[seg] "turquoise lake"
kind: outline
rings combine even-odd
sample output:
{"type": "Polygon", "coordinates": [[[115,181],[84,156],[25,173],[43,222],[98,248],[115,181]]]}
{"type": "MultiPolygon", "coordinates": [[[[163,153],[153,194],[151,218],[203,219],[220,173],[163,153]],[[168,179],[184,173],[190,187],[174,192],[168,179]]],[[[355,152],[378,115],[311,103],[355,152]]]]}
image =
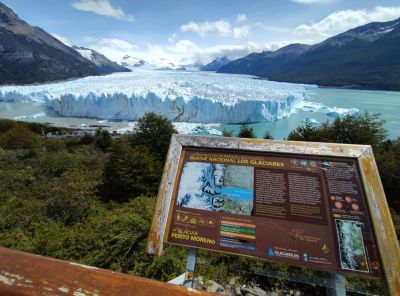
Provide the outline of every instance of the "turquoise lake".
{"type": "MultiPolygon", "coordinates": [[[[388,131],[388,138],[394,139],[400,136],[400,92],[386,91],[360,90],[339,89],[331,88],[319,88],[310,91],[309,98],[310,102],[321,103],[329,107],[348,108],[357,108],[362,112],[366,111],[372,113],[380,113],[382,118],[385,122],[384,126],[388,131]]],[[[263,137],[267,131],[272,135],[274,139],[283,139],[287,137],[290,131],[294,130],[298,126],[304,124],[303,120],[307,118],[315,119],[319,122],[331,121],[335,118],[319,112],[309,112],[300,110],[286,118],[272,122],[259,123],[250,125],[254,130],[258,137],[263,137]]],[[[233,130],[236,134],[239,130],[241,125],[223,125],[221,129],[233,130]]]]}

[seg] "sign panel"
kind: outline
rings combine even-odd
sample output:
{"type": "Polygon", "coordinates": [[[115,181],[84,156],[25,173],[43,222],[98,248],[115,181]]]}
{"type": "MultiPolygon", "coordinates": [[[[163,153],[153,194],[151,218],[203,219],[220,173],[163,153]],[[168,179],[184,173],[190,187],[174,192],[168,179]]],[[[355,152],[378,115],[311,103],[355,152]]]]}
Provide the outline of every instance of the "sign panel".
{"type": "Polygon", "coordinates": [[[164,241],[175,244],[224,252],[330,271],[356,273],[380,278],[381,269],[377,247],[361,182],[357,159],[348,157],[308,156],[296,154],[187,147],[182,147],[172,194],[164,237],[164,241]]]}

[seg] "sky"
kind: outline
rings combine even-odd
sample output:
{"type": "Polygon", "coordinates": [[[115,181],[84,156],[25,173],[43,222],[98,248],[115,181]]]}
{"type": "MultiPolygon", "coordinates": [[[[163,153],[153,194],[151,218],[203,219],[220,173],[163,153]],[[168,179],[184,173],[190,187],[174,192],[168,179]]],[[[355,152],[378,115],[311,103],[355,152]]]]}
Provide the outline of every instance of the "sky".
{"type": "Polygon", "coordinates": [[[290,43],[299,43],[314,44],[352,28],[374,21],[389,21],[400,17],[400,0],[394,0],[2,0],[3,3],[11,8],[24,20],[32,25],[40,27],[65,43],[95,49],[114,61],[120,61],[124,55],[129,55],[149,61],[153,61],[163,58],[178,64],[204,64],[224,55],[231,59],[238,58],[250,53],[266,50],[275,50],[290,43]]]}

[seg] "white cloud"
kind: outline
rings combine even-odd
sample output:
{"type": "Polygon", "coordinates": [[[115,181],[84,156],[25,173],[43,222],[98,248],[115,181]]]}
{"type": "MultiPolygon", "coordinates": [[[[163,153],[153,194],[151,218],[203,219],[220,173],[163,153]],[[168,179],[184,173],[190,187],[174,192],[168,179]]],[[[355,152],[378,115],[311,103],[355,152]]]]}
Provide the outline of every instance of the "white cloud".
{"type": "Polygon", "coordinates": [[[88,47],[98,51],[103,54],[108,58],[114,61],[118,61],[125,55],[132,55],[139,48],[135,45],[128,42],[124,40],[113,38],[103,38],[92,44],[88,45],[88,47]]]}
{"type": "Polygon", "coordinates": [[[226,37],[232,37],[236,39],[242,38],[250,34],[250,26],[232,27],[229,21],[222,19],[221,20],[208,22],[210,21],[201,22],[197,23],[192,21],[188,23],[181,26],[180,29],[183,32],[192,32],[196,33],[202,37],[205,37],[207,33],[214,32],[221,36],[226,37]]]}
{"type": "Polygon", "coordinates": [[[174,43],[176,41],[177,35],[178,34],[173,34],[168,38],[168,42],[170,43],[174,43]]]}
{"type": "Polygon", "coordinates": [[[267,44],[259,44],[252,42],[248,42],[244,44],[236,45],[219,45],[208,47],[201,47],[189,40],[180,40],[173,46],[167,47],[165,53],[170,58],[182,64],[206,64],[219,57],[226,56],[231,60],[239,58],[254,52],[259,52],[263,50],[275,50],[285,45],[289,44],[289,42],[282,42],[267,44]]]}
{"type": "Polygon", "coordinates": [[[96,41],[97,39],[96,37],[90,36],[84,36],[83,38],[82,36],[82,40],[87,43],[91,43],[96,41]]]}
{"type": "Polygon", "coordinates": [[[302,4],[328,4],[339,1],[337,0],[292,0],[290,1],[302,4]]]}
{"type": "Polygon", "coordinates": [[[172,62],[176,65],[199,64],[206,64],[219,57],[226,56],[230,59],[236,59],[254,52],[259,52],[263,50],[275,50],[290,43],[291,42],[279,42],[264,44],[258,44],[250,41],[242,44],[223,44],[206,47],[202,47],[191,40],[185,39],[176,40],[177,35],[173,34],[169,43],[165,45],[153,44],[148,43],[144,47],[140,48],[134,44],[124,40],[113,38],[105,38],[93,40],[91,36],[88,40],[92,40],[86,46],[98,51],[111,60],[116,61],[120,61],[124,55],[128,55],[145,60],[151,63],[155,62],[166,61],[172,62]]]}
{"type": "Polygon", "coordinates": [[[67,38],[55,33],[50,33],[51,35],[66,45],[71,47],[72,46],[72,42],[70,42],[67,38]]]}
{"type": "Polygon", "coordinates": [[[112,38],[102,38],[86,46],[103,54],[112,61],[120,61],[124,55],[128,55],[146,60],[151,63],[163,61],[169,61],[177,65],[200,64],[206,64],[219,57],[226,56],[230,59],[236,59],[254,52],[259,52],[263,50],[275,50],[290,43],[291,42],[278,42],[266,44],[259,44],[252,42],[248,42],[243,44],[231,45],[219,45],[207,47],[201,47],[192,41],[187,39],[183,39],[175,41],[171,44],[164,46],[157,44],[152,44],[148,43],[143,49],[124,40],[112,38]]]}
{"type": "Polygon", "coordinates": [[[236,18],[236,22],[239,23],[245,22],[247,19],[247,18],[246,14],[242,13],[240,14],[238,14],[236,18]]]}
{"type": "Polygon", "coordinates": [[[185,54],[191,51],[191,50],[195,50],[198,48],[196,44],[189,40],[180,40],[172,46],[168,46],[167,49],[168,50],[175,53],[185,53],[185,54]]]}
{"type": "Polygon", "coordinates": [[[218,45],[210,47],[202,48],[198,48],[191,57],[191,59],[194,63],[201,64],[206,64],[219,57],[226,56],[230,59],[236,59],[244,56],[252,52],[262,51],[264,48],[252,42],[248,42],[247,44],[235,45],[218,45]]]}
{"type": "Polygon", "coordinates": [[[253,25],[256,27],[258,27],[266,31],[276,33],[288,33],[292,31],[293,30],[287,27],[282,27],[276,26],[266,25],[261,22],[258,22],[253,25]]]}
{"type": "Polygon", "coordinates": [[[240,27],[235,27],[232,32],[235,39],[239,39],[248,36],[250,33],[250,27],[248,26],[242,26],[240,27]]]}
{"type": "Polygon", "coordinates": [[[79,0],[76,2],[71,3],[71,6],[79,10],[88,12],[92,12],[99,15],[112,17],[121,20],[129,21],[133,21],[134,17],[125,13],[121,8],[117,8],[112,6],[107,0],[79,0]]]}
{"type": "Polygon", "coordinates": [[[208,33],[213,31],[217,32],[222,36],[227,36],[229,35],[231,30],[231,26],[229,22],[225,20],[221,19],[221,20],[214,22],[210,22],[206,21],[201,23],[197,23],[192,21],[188,23],[181,26],[180,28],[182,32],[189,32],[191,31],[196,33],[203,37],[208,33]]]}
{"type": "Polygon", "coordinates": [[[386,7],[378,6],[371,10],[361,9],[363,10],[346,10],[334,12],[319,22],[309,25],[303,24],[298,26],[293,30],[293,34],[299,39],[307,43],[315,43],[358,26],[364,25],[368,23],[377,21],[382,22],[389,21],[400,17],[400,7],[386,7]]]}

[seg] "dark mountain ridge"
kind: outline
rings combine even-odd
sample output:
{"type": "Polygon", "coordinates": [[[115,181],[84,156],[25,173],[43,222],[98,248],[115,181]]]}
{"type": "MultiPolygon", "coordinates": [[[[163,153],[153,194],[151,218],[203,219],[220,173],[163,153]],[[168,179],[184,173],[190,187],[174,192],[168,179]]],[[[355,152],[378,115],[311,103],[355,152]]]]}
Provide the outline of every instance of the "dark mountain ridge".
{"type": "Polygon", "coordinates": [[[275,70],[292,61],[300,55],[308,50],[311,46],[303,44],[292,44],[281,48],[275,51],[264,51],[260,53],[253,53],[248,55],[244,57],[233,61],[220,68],[217,72],[224,73],[247,74],[253,75],[265,76],[271,73],[275,70]]]}
{"type": "Polygon", "coordinates": [[[9,8],[0,2],[0,84],[24,84],[37,83],[83,77],[91,75],[100,75],[105,73],[103,69],[82,56],[82,55],[72,48],[66,45],[40,28],[32,26],[22,20],[9,8]]]}
{"type": "Polygon", "coordinates": [[[284,60],[279,52],[291,46],[299,46],[294,44],[285,47],[273,52],[251,54],[241,59],[233,61],[221,68],[218,72],[225,73],[238,73],[255,75],[277,81],[304,83],[312,83],[327,86],[355,88],[400,90],[400,57],[399,53],[400,45],[400,19],[388,22],[375,22],[346,31],[315,45],[303,47],[303,51],[287,52],[284,60]]]}

